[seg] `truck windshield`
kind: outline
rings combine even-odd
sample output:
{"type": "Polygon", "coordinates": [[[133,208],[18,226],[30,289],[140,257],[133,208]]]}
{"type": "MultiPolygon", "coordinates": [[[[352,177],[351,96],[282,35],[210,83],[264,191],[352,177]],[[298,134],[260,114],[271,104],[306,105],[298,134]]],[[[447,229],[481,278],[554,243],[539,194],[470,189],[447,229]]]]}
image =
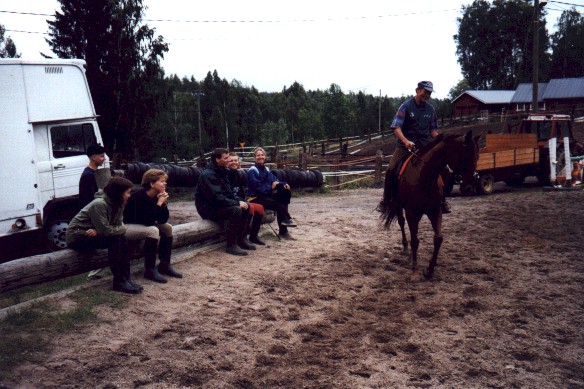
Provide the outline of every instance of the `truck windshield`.
{"type": "Polygon", "coordinates": [[[96,140],[93,125],[89,123],[83,124],[63,125],[51,127],[50,133],[52,145],[52,149],[54,158],[62,158],[80,155],[85,155],[87,147],[96,143],[96,140]]]}

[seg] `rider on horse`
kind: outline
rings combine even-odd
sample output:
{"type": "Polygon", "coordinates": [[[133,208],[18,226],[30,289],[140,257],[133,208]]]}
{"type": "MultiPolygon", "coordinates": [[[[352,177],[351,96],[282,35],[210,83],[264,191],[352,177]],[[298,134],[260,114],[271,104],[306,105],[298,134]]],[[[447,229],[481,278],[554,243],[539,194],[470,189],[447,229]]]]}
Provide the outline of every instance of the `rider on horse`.
{"type": "MultiPolygon", "coordinates": [[[[391,188],[393,192],[393,196],[397,196],[397,169],[403,159],[415,148],[427,145],[431,140],[439,135],[437,131],[437,119],[435,109],[428,101],[433,91],[433,83],[429,81],[420,81],[417,86],[416,90],[416,95],[412,98],[404,102],[398,109],[391,125],[395,135],[398,139],[397,146],[390,160],[386,174],[386,181],[390,180],[386,186],[391,188]]],[[[443,197],[442,204],[442,213],[450,213],[450,209],[449,205],[443,197]]],[[[383,209],[383,199],[377,209],[379,210],[383,209]]]]}

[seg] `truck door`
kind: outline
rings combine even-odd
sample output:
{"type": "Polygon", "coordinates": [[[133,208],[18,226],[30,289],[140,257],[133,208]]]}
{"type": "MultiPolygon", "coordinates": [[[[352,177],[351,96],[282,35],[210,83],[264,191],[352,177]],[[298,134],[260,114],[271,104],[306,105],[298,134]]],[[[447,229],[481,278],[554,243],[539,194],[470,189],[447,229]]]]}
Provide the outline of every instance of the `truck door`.
{"type": "Polygon", "coordinates": [[[55,198],[59,198],[76,195],[78,194],[79,177],[88,163],[88,158],[86,155],[86,148],[97,142],[93,123],[87,121],[86,123],[64,124],[59,124],[51,126],[49,130],[49,139],[51,151],[51,164],[55,198]]]}

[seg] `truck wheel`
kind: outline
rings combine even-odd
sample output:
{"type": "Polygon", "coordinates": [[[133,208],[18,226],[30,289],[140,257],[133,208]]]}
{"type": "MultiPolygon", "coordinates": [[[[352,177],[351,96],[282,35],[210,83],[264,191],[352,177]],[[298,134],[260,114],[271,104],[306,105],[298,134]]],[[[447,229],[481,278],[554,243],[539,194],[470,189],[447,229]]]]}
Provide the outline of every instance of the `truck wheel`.
{"type": "Polygon", "coordinates": [[[56,251],[64,249],[67,247],[66,238],[66,234],[69,223],[69,220],[57,220],[53,221],[49,221],[47,225],[47,239],[46,243],[48,248],[52,251],[56,251]]]}
{"type": "Polygon", "coordinates": [[[481,174],[477,180],[476,185],[476,190],[477,194],[483,195],[487,195],[492,193],[494,188],[494,178],[491,174],[485,173],[481,174]]]}

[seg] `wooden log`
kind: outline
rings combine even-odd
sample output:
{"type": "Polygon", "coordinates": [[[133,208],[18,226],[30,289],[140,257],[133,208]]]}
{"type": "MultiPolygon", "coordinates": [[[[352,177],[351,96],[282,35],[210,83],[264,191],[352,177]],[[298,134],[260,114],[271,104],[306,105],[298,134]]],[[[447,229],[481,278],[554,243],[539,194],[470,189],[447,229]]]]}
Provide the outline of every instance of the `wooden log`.
{"type": "MultiPolygon", "coordinates": [[[[23,258],[0,264],[0,293],[26,286],[55,280],[87,272],[91,270],[108,267],[107,250],[98,250],[91,255],[83,255],[71,249],[67,249],[59,251],[23,258]]],[[[173,226],[173,248],[181,247],[194,244],[201,244],[221,236],[223,232],[219,224],[208,220],[202,220],[173,226]]],[[[273,213],[265,213],[263,223],[270,223],[274,221],[275,217],[273,213]]],[[[136,258],[141,257],[137,254],[136,258]]]]}

